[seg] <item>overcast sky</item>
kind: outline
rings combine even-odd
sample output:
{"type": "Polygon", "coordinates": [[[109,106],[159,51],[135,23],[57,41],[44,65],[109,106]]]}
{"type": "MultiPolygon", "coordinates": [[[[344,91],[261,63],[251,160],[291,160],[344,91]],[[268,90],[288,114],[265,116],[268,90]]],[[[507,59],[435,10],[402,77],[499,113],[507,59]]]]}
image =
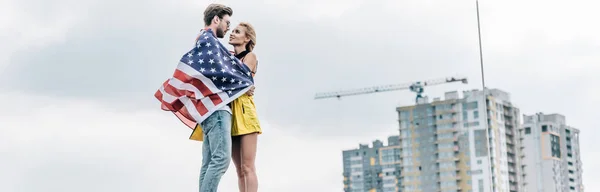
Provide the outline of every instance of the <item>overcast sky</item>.
{"type": "MultiPolygon", "coordinates": [[[[209,1],[195,0],[168,1],[164,0],[0,0],[0,171],[0,191],[13,192],[59,191],[64,192],[138,192],[196,191],[201,158],[201,143],[186,139],[191,132],[172,115],[162,111],[153,95],[163,81],[171,75],[181,55],[188,51],[202,25],[202,14],[209,1]]],[[[426,88],[426,95],[439,98],[447,91],[481,88],[475,8],[475,1],[415,0],[279,0],[245,1],[219,1],[234,8],[233,26],[242,21],[251,22],[256,28],[258,37],[256,51],[260,61],[256,81],[256,103],[264,132],[259,138],[257,161],[260,191],[269,192],[342,191],[342,151],[398,133],[396,106],[413,104],[414,95],[409,90],[327,100],[312,100],[315,92],[408,82],[458,75],[468,76],[470,84],[450,84],[426,88]]],[[[494,1],[482,0],[480,4],[485,64],[486,86],[510,92],[514,104],[525,114],[540,112],[565,114],[568,124],[581,130],[581,148],[586,191],[600,191],[600,184],[594,181],[600,177],[600,151],[593,148],[600,145],[598,126],[600,93],[600,56],[600,27],[597,23],[599,2],[590,0],[552,1],[544,0],[514,0],[494,1]]],[[[234,168],[233,163],[221,182],[220,191],[238,191],[234,168]]]]}

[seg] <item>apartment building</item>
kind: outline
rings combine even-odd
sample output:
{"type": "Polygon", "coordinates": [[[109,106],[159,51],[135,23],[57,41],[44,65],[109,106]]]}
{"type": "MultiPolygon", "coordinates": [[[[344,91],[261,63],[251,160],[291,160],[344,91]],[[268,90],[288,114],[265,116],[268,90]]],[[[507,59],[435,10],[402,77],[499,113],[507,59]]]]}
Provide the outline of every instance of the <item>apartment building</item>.
{"type": "Polygon", "coordinates": [[[360,144],[358,149],[347,150],[343,151],[343,172],[344,192],[396,192],[400,191],[400,185],[399,181],[401,172],[400,165],[400,155],[399,136],[390,136],[388,139],[388,144],[386,147],[381,140],[376,140],[372,142],[372,148],[365,144],[360,144]]]}
{"type": "Polygon", "coordinates": [[[565,115],[557,114],[548,114],[538,113],[533,115],[523,115],[524,122],[519,132],[523,145],[523,161],[525,174],[524,179],[526,184],[525,188],[527,192],[584,192],[582,181],[582,165],[580,157],[579,144],[579,130],[570,126],[566,125],[565,115]]]}
{"type": "Polygon", "coordinates": [[[398,107],[400,130],[400,176],[399,182],[400,190],[404,192],[457,192],[520,192],[523,185],[523,177],[518,142],[519,109],[512,105],[509,94],[497,89],[486,89],[485,91],[475,90],[463,92],[463,97],[459,97],[458,92],[447,92],[443,100],[436,97],[431,103],[426,97],[417,105],[398,107]]]}

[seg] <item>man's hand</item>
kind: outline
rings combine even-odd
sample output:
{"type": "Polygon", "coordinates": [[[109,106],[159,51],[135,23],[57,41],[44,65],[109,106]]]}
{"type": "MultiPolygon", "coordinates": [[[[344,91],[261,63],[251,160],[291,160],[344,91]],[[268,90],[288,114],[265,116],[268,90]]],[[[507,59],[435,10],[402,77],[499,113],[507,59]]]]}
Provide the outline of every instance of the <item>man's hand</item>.
{"type": "Polygon", "coordinates": [[[253,85],[248,91],[246,94],[249,96],[253,96],[254,94],[255,87],[253,85]]]}

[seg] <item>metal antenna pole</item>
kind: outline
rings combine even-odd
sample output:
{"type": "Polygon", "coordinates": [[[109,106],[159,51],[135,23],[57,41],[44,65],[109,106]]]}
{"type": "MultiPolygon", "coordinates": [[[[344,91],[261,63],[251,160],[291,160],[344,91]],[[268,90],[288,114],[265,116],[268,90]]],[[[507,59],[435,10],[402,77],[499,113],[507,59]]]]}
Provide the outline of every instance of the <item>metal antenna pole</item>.
{"type": "MultiPolygon", "coordinates": [[[[492,165],[491,158],[491,151],[490,149],[491,145],[489,142],[490,133],[490,128],[488,124],[488,109],[486,89],[485,82],[484,68],[483,53],[482,49],[481,28],[480,21],[479,4],[478,0],[476,0],[477,25],[478,29],[479,51],[480,60],[481,78],[482,83],[483,99],[484,109],[485,113],[484,118],[484,127],[486,131],[487,138],[486,141],[488,144],[487,148],[488,158],[490,165],[492,165]]],[[[493,190],[493,182],[490,176],[490,183],[489,188],[492,192],[493,190]]],[[[493,169],[491,168],[489,170],[493,175],[493,169]]]]}
{"type": "Polygon", "coordinates": [[[480,65],[481,71],[481,78],[483,90],[485,91],[485,85],[484,66],[482,49],[481,30],[480,24],[479,5],[478,0],[476,0],[477,19],[478,28],[479,46],[480,65]]]}

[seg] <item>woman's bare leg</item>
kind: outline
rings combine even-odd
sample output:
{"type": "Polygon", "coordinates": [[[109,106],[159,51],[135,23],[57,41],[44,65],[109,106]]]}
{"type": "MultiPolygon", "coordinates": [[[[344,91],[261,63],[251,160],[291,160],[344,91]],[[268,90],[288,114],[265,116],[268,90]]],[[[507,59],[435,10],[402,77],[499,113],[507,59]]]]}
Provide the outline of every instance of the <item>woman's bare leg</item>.
{"type": "Polygon", "coordinates": [[[242,160],[242,156],[241,149],[242,151],[241,144],[241,137],[239,136],[236,136],[232,137],[232,157],[236,170],[238,178],[238,187],[240,192],[245,192],[245,186],[246,188],[245,182],[245,178],[242,170],[242,166],[241,164],[242,160]]]}
{"type": "Polygon", "coordinates": [[[245,192],[257,192],[258,188],[258,181],[255,166],[255,162],[257,147],[257,141],[258,133],[254,133],[241,136],[241,160],[242,160],[241,164],[243,174],[245,177],[245,192]]]}

